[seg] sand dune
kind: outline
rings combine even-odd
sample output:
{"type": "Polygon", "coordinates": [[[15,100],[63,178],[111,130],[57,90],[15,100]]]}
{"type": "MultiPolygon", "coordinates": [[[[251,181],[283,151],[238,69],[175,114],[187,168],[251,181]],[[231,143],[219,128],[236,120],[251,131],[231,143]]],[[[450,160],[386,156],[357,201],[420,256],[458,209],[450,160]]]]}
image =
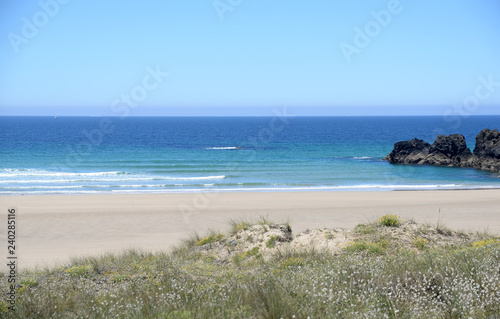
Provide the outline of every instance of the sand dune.
{"type": "MultiPolygon", "coordinates": [[[[138,248],[150,250],[166,250],[194,232],[204,233],[210,229],[227,230],[229,219],[257,219],[261,214],[277,222],[289,219],[295,234],[308,228],[337,227],[352,227],[361,222],[373,220],[386,213],[393,213],[405,218],[412,218],[419,222],[435,224],[439,222],[451,228],[469,230],[488,230],[494,233],[500,233],[500,189],[490,190],[359,192],[242,192],[186,194],[74,195],[30,196],[0,196],[0,206],[5,215],[8,207],[16,207],[18,211],[17,254],[21,268],[69,262],[70,257],[119,251],[129,248],[138,248]]],[[[5,218],[0,230],[1,241],[6,248],[6,234],[7,226],[5,218]]]]}

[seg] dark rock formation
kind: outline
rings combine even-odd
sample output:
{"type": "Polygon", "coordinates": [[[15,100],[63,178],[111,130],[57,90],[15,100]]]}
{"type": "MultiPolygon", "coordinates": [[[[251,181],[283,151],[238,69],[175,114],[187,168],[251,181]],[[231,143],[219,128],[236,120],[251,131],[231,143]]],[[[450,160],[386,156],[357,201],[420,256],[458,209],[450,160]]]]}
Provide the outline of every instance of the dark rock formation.
{"type": "Polygon", "coordinates": [[[474,150],[474,157],[472,161],[472,167],[483,170],[496,171],[500,171],[500,134],[498,130],[493,130],[485,129],[478,134],[476,138],[476,146],[474,150]]]}
{"type": "Polygon", "coordinates": [[[473,154],[466,145],[466,141],[463,135],[457,134],[446,136],[440,135],[436,138],[435,142],[431,145],[422,140],[416,139],[396,143],[392,152],[383,159],[391,163],[404,164],[413,164],[434,165],[447,166],[468,167],[496,172],[500,171],[500,133],[496,130],[485,129],[479,133],[476,139],[476,146],[473,154]]]}
{"type": "Polygon", "coordinates": [[[398,142],[394,144],[394,150],[388,155],[383,159],[392,163],[407,164],[420,164],[420,162],[428,153],[428,151],[431,146],[430,144],[422,140],[414,138],[414,139],[408,141],[404,141],[398,142]]]}
{"type": "Polygon", "coordinates": [[[429,150],[429,155],[424,158],[424,164],[437,165],[460,166],[467,166],[472,157],[472,153],[466,145],[465,136],[458,134],[447,136],[439,135],[429,150]]]}
{"type": "Polygon", "coordinates": [[[466,145],[465,139],[463,135],[456,134],[447,136],[440,135],[436,138],[435,142],[431,145],[423,140],[415,139],[399,142],[394,145],[394,150],[383,159],[392,163],[407,164],[420,164],[448,166],[467,166],[472,157],[472,153],[466,145]]]}

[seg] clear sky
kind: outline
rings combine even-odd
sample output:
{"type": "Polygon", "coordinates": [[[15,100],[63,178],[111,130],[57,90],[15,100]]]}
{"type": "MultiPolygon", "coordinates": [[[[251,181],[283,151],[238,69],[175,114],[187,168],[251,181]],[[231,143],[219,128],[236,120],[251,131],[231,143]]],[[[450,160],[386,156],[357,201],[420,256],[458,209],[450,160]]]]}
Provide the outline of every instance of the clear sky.
{"type": "Polygon", "coordinates": [[[161,0],[137,1],[109,0],[105,1],[49,0],[34,1],[5,0],[0,3],[0,115],[122,115],[126,112],[130,115],[270,115],[272,108],[288,106],[296,115],[336,115],[479,114],[500,114],[500,0],[374,0],[370,1],[334,0],[201,0],[195,1],[161,0]]]}

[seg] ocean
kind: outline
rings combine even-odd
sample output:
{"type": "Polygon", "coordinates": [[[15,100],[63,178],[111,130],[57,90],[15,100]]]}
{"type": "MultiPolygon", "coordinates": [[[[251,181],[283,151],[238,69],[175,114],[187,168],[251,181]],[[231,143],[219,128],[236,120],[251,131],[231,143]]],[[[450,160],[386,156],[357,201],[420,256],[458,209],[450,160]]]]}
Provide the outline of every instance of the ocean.
{"type": "Polygon", "coordinates": [[[500,116],[474,116],[447,118],[440,116],[414,117],[286,117],[277,115],[273,117],[103,117],[0,117],[0,194],[83,194],[106,193],[166,193],[212,191],[287,191],[390,190],[500,188],[499,174],[471,169],[389,164],[381,159],[393,149],[394,143],[416,137],[432,143],[438,134],[464,134],[469,147],[473,150],[476,136],[483,128],[500,129],[500,116]]]}

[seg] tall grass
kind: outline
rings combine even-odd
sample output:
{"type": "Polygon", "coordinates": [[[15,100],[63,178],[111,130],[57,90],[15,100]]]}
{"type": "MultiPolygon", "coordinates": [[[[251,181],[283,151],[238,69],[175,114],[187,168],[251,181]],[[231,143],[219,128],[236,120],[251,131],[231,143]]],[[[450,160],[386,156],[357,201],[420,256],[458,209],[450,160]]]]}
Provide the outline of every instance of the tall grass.
{"type": "MultiPolygon", "coordinates": [[[[172,252],[153,254],[133,249],[117,255],[73,259],[69,266],[20,273],[22,285],[17,288],[17,311],[8,311],[4,301],[0,301],[0,318],[309,318],[487,318],[500,314],[500,239],[484,234],[485,239],[478,241],[462,241],[454,245],[418,248],[413,243],[397,245],[397,239],[392,239],[389,244],[376,239],[373,229],[380,226],[373,224],[369,232],[361,231],[356,246],[348,246],[339,253],[317,250],[313,248],[293,249],[283,246],[274,249],[268,258],[261,258],[259,249],[250,250],[235,258],[221,260],[199,253],[217,242],[224,241],[220,234],[212,232],[205,237],[195,236],[172,252]]],[[[6,275],[2,274],[0,279],[6,283],[6,275]]],[[[240,229],[247,229],[249,225],[243,225],[240,229]]]]}

